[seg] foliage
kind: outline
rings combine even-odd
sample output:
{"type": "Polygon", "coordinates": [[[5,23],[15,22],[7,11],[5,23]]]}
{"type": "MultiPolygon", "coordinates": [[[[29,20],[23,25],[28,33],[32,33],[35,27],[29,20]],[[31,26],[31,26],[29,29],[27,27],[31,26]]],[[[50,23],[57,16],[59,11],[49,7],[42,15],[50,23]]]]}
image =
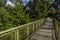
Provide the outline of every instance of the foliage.
{"type": "Polygon", "coordinates": [[[0,11],[0,26],[1,28],[0,29],[3,30],[7,29],[11,27],[12,27],[12,26],[9,21],[8,19],[10,15],[8,13],[5,9],[1,8],[0,11]]]}
{"type": "Polygon", "coordinates": [[[53,4],[52,2],[52,7],[56,10],[53,12],[51,12],[55,14],[51,14],[54,16],[51,16],[59,21],[60,21],[60,11],[59,13],[60,9],[60,8],[57,7],[60,5],[59,1],[60,3],[60,0],[55,0],[53,4]]]}
{"type": "Polygon", "coordinates": [[[25,16],[23,8],[21,5],[17,5],[16,7],[10,7],[9,5],[7,9],[1,8],[0,11],[0,28],[1,26],[0,31],[3,30],[7,29],[21,25],[29,22],[29,14],[26,14],[25,16]]]}
{"type": "MultiPolygon", "coordinates": [[[[27,23],[32,22],[30,21],[34,21],[47,16],[49,12],[48,13],[48,9],[51,10],[49,9],[50,5],[50,1],[38,0],[33,0],[33,2],[31,1],[30,0],[27,4],[27,6],[23,6],[19,3],[17,2],[15,7],[7,6],[8,7],[3,6],[5,7],[0,7],[0,31],[8,29],[14,27],[27,23]],[[28,8],[30,9],[27,9],[28,8]]],[[[5,2],[3,0],[3,2],[0,6],[4,5],[5,2]]]]}
{"type": "Polygon", "coordinates": [[[3,7],[5,5],[6,1],[4,0],[0,0],[0,8],[2,6],[3,7]]]}
{"type": "Polygon", "coordinates": [[[46,17],[49,13],[50,10],[51,12],[50,7],[51,7],[50,0],[46,1],[47,0],[33,0],[33,3],[29,2],[28,6],[29,5],[31,7],[29,11],[31,18],[34,19],[32,18],[38,19],[44,17],[46,17]]]}

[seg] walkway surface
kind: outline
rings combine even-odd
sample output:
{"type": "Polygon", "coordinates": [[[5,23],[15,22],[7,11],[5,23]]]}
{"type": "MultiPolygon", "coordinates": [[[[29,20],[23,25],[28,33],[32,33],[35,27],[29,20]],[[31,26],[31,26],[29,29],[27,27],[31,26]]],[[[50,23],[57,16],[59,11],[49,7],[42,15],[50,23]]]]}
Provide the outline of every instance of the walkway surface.
{"type": "Polygon", "coordinates": [[[53,31],[52,33],[53,29],[53,26],[52,19],[50,19],[46,22],[45,23],[45,24],[33,35],[30,40],[52,40],[53,37],[52,36],[53,31]]]}

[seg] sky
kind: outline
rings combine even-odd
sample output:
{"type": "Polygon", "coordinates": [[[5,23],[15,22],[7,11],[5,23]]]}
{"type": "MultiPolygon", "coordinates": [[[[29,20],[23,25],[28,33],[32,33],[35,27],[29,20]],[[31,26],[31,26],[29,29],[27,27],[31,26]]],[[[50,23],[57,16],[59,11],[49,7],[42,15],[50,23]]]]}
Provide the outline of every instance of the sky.
{"type": "Polygon", "coordinates": [[[23,3],[27,3],[29,0],[22,0],[23,3]]]}
{"type": "MultiPolygon", "coordinates": [[[[12,6],[14,6],[14,2],[13,4],[10,0],[6,0],[6,4],[8,4],[12,6]]],[[[28,0],[22,0],[24,6],[26,6],[26,3],[30,1],[28,0]]]]}
{"type": "MultiPolygon", "coordinates": [[[[22,0],[23,3],[26,3],[30,0],[22,0]]],[[[6,0],[6,2],[12,2],[10,0],[6,0]]]]}
{"type": "Polygon", "coordinates": [[[26,6],[26,3],[30,1],[28,0],[22,0],[24,6],[26,6]]]}

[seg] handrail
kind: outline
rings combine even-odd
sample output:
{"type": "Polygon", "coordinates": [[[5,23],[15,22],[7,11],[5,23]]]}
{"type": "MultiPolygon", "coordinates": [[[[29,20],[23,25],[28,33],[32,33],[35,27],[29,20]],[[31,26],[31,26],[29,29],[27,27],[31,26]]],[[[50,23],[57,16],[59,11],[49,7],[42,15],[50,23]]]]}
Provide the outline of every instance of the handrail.
{"type": "Polygon", "coordinates": [[[1,34],[14,30],[27,25],[37,22],[37,21],[30,23],[19,26],[8,30],[0,32],[0,34],[1,34]]]}
{"type": "Polygon", "coordinates": [[[8,29],[4,31],[0,32],[0,34],[6,33],[6,32],[17,29],[24,26],[35,23],[39,21],[41,20],[39,20],[37,21],[26,24],[20,26],[10,29],[8,29]]]}
{"type": "Polygon", "coordinates": [[[59,25],[60,23],[58,20],[54,19],[59,25]]]}
{"type": "Polygon", "coordinates": [[[11,40],[26,40],[24,39],[29,40],[30,36],[35,33],[38,29],[44,22],[45,19],[41,19],[27,24],[26,24],[16,27],[3,31],[0,32],[0,40],[8,40],[6,39],[11,40]],[[27,39],[27,37],[28,37],[28,38],[27,39]]]}
{"type": "Polygon", "coordinates": [[[60,40],[60,30],[59,32],[60,28],[60,22],[58,20],[54,19],[54,28],[56,36],[56,40],[60,40]]]}

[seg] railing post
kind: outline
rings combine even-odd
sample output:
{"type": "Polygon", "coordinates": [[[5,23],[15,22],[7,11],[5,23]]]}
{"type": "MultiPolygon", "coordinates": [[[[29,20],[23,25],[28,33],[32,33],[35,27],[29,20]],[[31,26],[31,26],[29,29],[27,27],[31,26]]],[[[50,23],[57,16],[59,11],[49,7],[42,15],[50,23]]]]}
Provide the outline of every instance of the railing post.
{"type": "Polygon", "coordinates": [[[36,22],[36,32],[38,28],[38,22],[36,22]]]}
{"type": "Polygon", "coordinates": [[[42,18],[40,21],[40,27],[42,24],[42,18]]]}
{"type": "Polygon", "coordinates": [[[19,40],[19,30],[17,28],[17,40],[19,40]]]}
{"type": "Polygon", "coordinates": [[[39,21],[39,29],[40,27],[40,19],[39,21]]]}
{"type": "Polygon", "coordinates": [[[59,35],[60,37],[59,32],[60,27],[59,29],[60,24],[58,24],[58,40],[60,40],[59,35]]]}
{"type": "Polygon", "coordinates": [[[54,29],[56,37],[56,40],[59,40],[58,35],[59,37],[58,32],[58,24],[56,20],[54,20],[54,29]]]}
{"type": "Polygon", "coordinates": [[[34,32],[34,22],[33,24],[33,34],[34,32]]]}
{"type": "Polygon", "coordinates": [[[40,21],[39,19],[38,26],[38,30],[40,26],[40,21]]]}
{"type": "Polygon", "coordinates": [[[58,30],[59,34],[59,40],[60,40],[60,23],[59,26],[59,30],[58,28],[59,32],[58,30]]]}
{"type": "Polygon", "coordinates": [[[28,24],[27,30],[27,34],[29,37],[29,26],[28,24]]]}
{"type": "Polygon", "coordinates": [[[16,29],[15,36],[15,40],[19,40],[19,35],[20,37],[18,29],[16,29]]]}
{"type": "Polygon", "coordinates": [[[30,39],[29,38],[28,35],[29,37],[29,25],[27,25],[27,36],[26,40],[30,39]]]}
{"type": "Polygon", "coordinates": [[[57,24],[57,37],[58,35],[57,39],[59,40],[59,24],[57,24]]]}
{"type": "Polygon", "coordinates": [[[58,23],[56,23],[56,30],[58,34],[58,23]]]}

